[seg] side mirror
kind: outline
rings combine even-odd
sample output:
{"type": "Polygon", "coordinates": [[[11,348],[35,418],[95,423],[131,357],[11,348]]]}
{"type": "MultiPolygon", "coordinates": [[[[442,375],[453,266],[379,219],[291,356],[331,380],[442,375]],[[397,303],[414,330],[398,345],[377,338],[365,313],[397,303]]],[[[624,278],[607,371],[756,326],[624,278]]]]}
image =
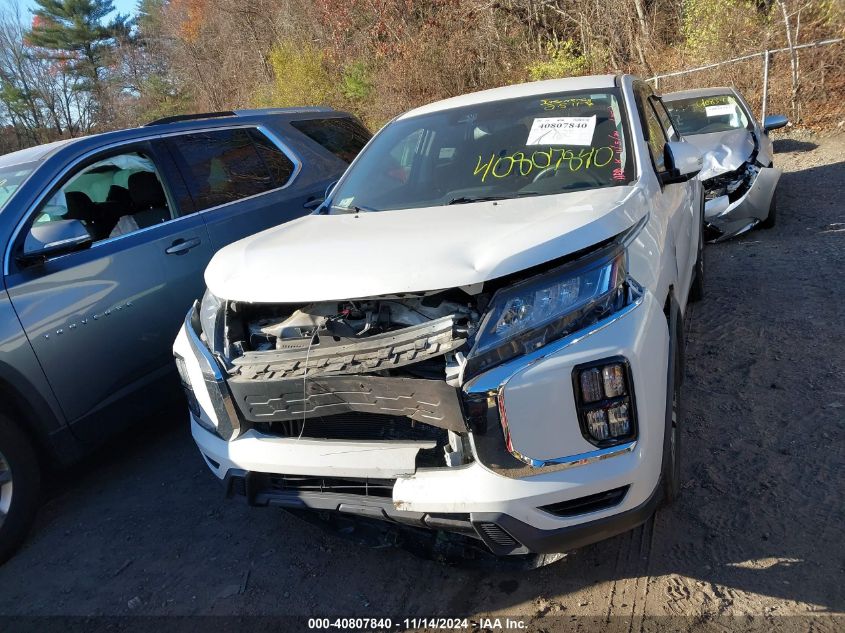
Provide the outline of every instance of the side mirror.
{"type": "Polygon", "coordinates": [[[333,188],[337,185],[339,181],[335,180],[328,185],[325,191],[324,198],[324,199],[328,199],[333,188]]]}
{"type": "Polygon", "coordinates": [[[779,129],[785,127],[788,123],[788,118],[783,115],[773,115],[765,117],[763,124],[763,130],[767,133],[772,130],[779,129]]]}
{"type": "Polygon", "coordinates": [[[697,175],[703,167],[703,157],[699,150],[693,145],[684,141],[671,141],[666,144],[665,151],[666,171],[659,175],[663,185],[685,182],[697,175]]]}
{"type": "Polygon", "coordinates": [[[23,263],[32,263],[38,261],[43,261],[57,255],[67,253],[88,247],[94,241],[82,221],[75,219],[51,221],[43,224],[34,224],[26,238],[24,244],[23,252],[17,259],[23,263]]]}

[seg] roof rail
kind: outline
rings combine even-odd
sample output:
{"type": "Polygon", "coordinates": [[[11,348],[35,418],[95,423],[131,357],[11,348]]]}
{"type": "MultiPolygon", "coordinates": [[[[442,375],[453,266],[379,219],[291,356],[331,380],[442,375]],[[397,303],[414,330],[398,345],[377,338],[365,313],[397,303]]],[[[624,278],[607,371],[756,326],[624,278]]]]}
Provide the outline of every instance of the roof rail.
{"type": "Polygon", "coordinates": [[[243,116],[255,115],[290,114],[315,113],[322,112],[334,112],[335,110],[328,106],[295,106],[291,107],[272,107],[252,109],[240,109],[234,111],[236,115],[243,116]]]}
{"type": "Polygon", "coordinates": [[[205,119],[237,116],[236,112],[232,111],[222,111],[216,112],[178,115],[166,117],[154,120],[143,125],[143,127],[180,122],[185,121],[205,119]]]}

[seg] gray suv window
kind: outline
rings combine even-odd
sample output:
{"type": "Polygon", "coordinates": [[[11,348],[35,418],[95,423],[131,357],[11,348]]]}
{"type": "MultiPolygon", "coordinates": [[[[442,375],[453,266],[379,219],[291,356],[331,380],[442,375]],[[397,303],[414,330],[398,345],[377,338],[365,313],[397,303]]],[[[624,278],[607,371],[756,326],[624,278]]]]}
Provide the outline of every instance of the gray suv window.
{"type": "Polygon", "coordinates": [[[342,160],[347,163],[351,163],[371,137],[369,131],[356,120],[349,118],[328,118],[326,119],[316,119],[292,121],[291,125],[342,160]]]}
{"type": "Polygon", "coordinates": [[[168,139],[168,146],[185,178],[187,185],[198,211],[232,202],[278,188],[288,181],[295,168],[290,159],[258,131],[239,128],[235,129],[204,131],[182,135],[168,139]]]}
{"type": "Polygon", "coordinates": [[[156,165],[146,153],[139,150],[105,155],[72,175],[69,180],[40,205],[33,220],[35,226],[63,220],[73,219],[81,221],[95,242],[123,235],[167,221],[175,217],[156,165]]]}

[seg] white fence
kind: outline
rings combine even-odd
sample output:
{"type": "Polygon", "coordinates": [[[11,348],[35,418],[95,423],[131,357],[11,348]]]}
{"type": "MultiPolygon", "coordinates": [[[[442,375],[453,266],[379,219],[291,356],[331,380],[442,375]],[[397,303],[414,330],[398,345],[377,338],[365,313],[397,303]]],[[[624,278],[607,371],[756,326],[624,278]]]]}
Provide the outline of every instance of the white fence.
{"type": "Polygon", "coordinates": [[[733,63],[763,57],[763,67],[761,121],[765,118],[767,112],[769,67],[771,58],[777,53],[788,52],[799,49],[810,48],[842,43],[845,39],[840,37],[828,39],[810,43],[795,45],[792,49],[788,48],[771,49],[697,67],[653,76],[647,81],[654,81],[655,90],[659,90],[660,79],[694,73],[733,63]]]}

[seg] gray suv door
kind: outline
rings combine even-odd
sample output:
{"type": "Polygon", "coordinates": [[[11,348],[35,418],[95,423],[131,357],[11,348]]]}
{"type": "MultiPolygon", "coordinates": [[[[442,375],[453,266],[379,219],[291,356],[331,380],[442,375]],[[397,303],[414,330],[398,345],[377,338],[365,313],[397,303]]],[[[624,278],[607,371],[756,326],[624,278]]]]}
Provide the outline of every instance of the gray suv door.
{"type": "Polygon", "coordinates": [[[132,419],[140,406],[160,402],[158,389],[172,378],[171,344],[192,298],[202,294],[202,272],[213,251],[206,227],[198,214],[181,215],[177,201],[181,185],[169,169],[170,161],[148,142],[130,144],[89,157],[77,165],[42,198],[24,224],[12,253],[20,253],[32,226],[67,219],[81,220],[93,237],[90,248],[49,257],[46,261],[25,265],[12,263],[6,286],[14,308],[68,421],[77,422],[72,428],[83,439],[101,434],[100,424],[132,419]]]}

